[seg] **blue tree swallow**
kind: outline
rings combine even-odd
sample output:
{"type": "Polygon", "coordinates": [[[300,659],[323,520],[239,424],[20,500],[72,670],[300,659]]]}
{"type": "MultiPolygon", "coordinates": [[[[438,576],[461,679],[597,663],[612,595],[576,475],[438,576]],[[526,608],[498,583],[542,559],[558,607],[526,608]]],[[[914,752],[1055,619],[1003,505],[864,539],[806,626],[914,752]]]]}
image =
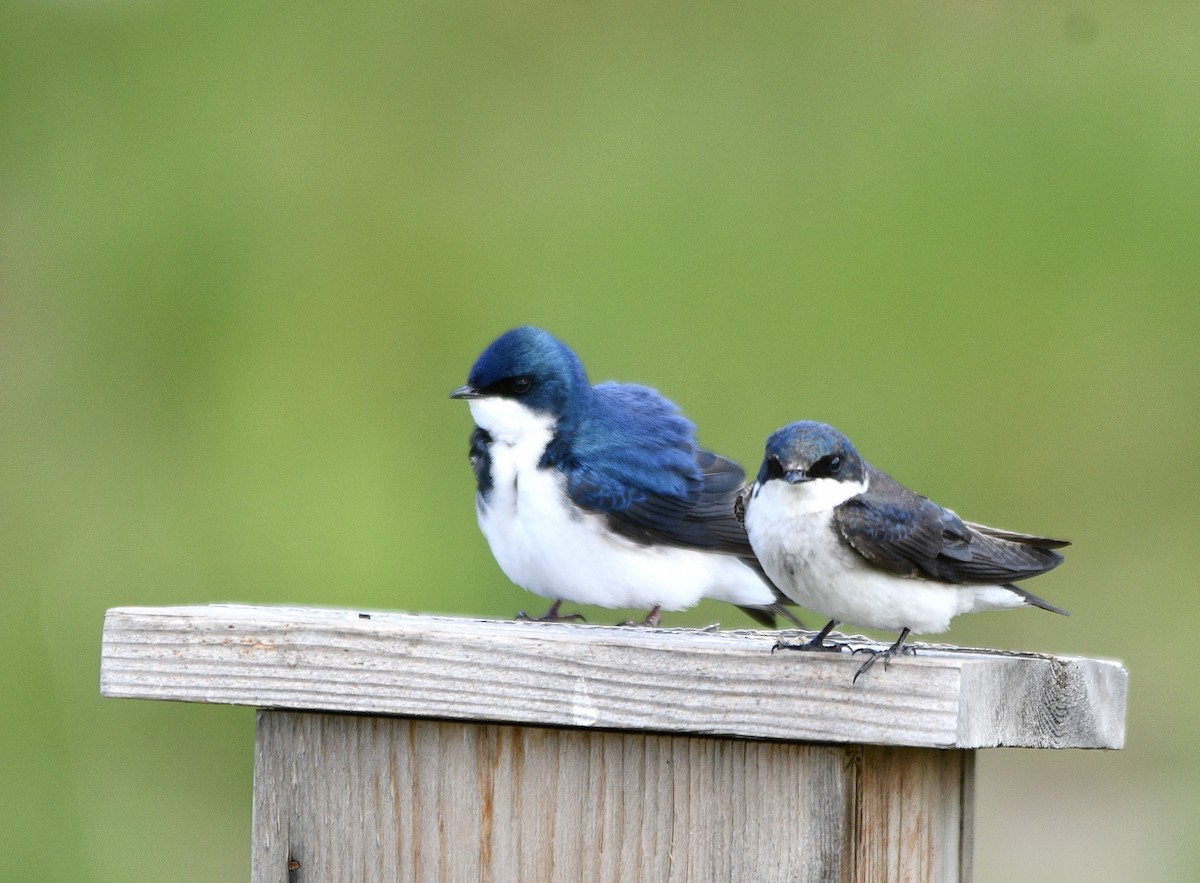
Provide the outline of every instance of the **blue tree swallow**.
{"type": "Polygon", "coordinates": [[[744,487],[744,472],[738,464],[698,447],[693,426],[670,401],[648,387],[610,382],[592,386],[578,357],[567,346],[542,329],[519,326],[496,339],[475,362],[466,384],[450,396],[467,400],[476,426],[470,442],[470,459],[477,482],[476,509],[479,524],[501,569],[515,584],[554,602],[543,620],[578,618],[559,614],[561,602],[649,610],[644,624],[657,625],[662,610],[682,610],[707,597],[736,604],[761,623],[773,626],[775,613],[795,620],[761,570],[732,507],[744,487]]]}
{"type": "Polygon", "coordinates": [[[790,600],[831,619],[816,637],[794,649],[833,649],[822,643],[839,621],[900,632],[899,638],[887,651],[874,651],[855,675],[855,680],[882,655],[885,663],[900,651],[910,632],[939,633],[948,629],[952,617],[961,614],[1031,605],[1061,614],[1067,613],[1013,583],[1053,569],[1064,559],[1054,550],[1069,544],[1065,541],[1005,531],[961,520],[957,514],[908,489],[865,461],[846,437],[829,425],[803,420],[786,426],[769,436],[759,474],[739,507],[753,548],[768,576],[790,600]]]}

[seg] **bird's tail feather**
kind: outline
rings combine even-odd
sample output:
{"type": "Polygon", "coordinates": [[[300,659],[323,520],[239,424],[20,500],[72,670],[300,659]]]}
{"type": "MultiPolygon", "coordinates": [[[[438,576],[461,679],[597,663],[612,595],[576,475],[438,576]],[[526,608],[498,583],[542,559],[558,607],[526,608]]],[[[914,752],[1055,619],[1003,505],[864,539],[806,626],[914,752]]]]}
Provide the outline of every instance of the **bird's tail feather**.
{"type": "Polygon", "coordinates": [[[777,626],[775,612],[772,608],[763,608],[757,607],[739,606],[738,608],[757,623],[767,629],[775,629],[777,626]]]}
{"type": "Polygon", "coordinates": [[[1069,611],[1053,605],[1041,598],[1014,584],[1007,584],[1003,587],[1013,592],[1025,600],[1030,605],[1066,616],[1070,615],[1069,611]]]}
{"type": "Polygon", "coordinates": [[[1044,537],[1000,529],[972,522],[964,522],[970,529],[983,535],[1024,545],[1031,545],[1047,549],[1054,549],[1061,548],[1071,545],[1070,541],[1044,537]]]}
{"type": "Polygon", "coordinates": [[[768,629],[774,629],[779,627],[775,617],[780,616],[788,620],[796,627],[800,629],[806,628],[790,609],[781,603],[775,603],[768,606],[760,607],[739,606],[739,609],[758,623],[768,629]]]}

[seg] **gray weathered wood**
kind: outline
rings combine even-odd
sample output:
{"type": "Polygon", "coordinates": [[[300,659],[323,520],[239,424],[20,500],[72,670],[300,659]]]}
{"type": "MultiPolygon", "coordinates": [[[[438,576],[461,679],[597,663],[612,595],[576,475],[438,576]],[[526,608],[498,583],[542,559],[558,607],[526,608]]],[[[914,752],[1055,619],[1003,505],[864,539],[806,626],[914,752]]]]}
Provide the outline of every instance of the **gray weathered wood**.
{"type": "Polygon", "coordinates": [[[650,629],[495,621],[327,610],[214,605],[170,608],[119,608],[108,611],[104,631],[100,690],[107,696],[410,716],[470,721],[937,748],[1018,747],[1120,748],[1124,741],[1127,674],[1118,663],[1094,659],[976,652],[920,645],[919,653],[877,666],[855,684],[851,678],[863,659],[846,654],[772,651],[778,633],[650,629]]]}
{"type": "Polygon", "coordinates": [[[253,877],[255,883],[338,880],[439,881],[747,881],[927,881],[945,883],[970,880],[974,752],[748,741],[738,739],[487,725],[370,716],[264,711],[259,713],[255,771],[253,877]]]}

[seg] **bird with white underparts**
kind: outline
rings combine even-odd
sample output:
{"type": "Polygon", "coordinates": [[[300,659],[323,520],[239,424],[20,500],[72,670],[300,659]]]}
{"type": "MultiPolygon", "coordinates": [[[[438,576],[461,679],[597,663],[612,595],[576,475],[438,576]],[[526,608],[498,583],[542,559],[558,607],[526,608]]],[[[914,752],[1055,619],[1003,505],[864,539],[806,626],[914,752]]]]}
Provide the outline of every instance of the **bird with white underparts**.
{"type": "Polygon", "coordinates": [[[470,371],[467,384],[450,395],[468,402],[476,427],[471,437],[470,458],[477,482],[476,509],[478,523],[500,568],[515,584],[553,602],[543,622],[582,618],[559,612],[562,602],[649,611],[643,625],[657,625],[662,611],[684,610],[707,598],[733,603],[764,625],[773,625],[776,613],[796,621],[757,563],[744,529],[734,514],[734,502],[744,488],[744,472],[738,464],[697,446],[694,426],[674,404],[649,387],[608,382],[592,386],[576,353],[546,331],[525,325],[502,334],[481,354],[470,371]]]}
{"type": "Polygon", "coordinates": [[[957,614],[1004,609],[1029,605],[1065,615],[1064,611],[1014,584],[1047,571],[1063,562],[1057,550],[1069,542],[991,528],[962,520],[958,515],[905,487],[863,459],[848,438],[828,424],[802,420],[783,427],[769,437],[758,476],[737,505],[752,546],[768,576],[789,600],[831,619],[807,644],[783,645],[791,649],[839,649],[824,642],[838,622],[901,632],[898,639],[886,651],[864,650],[871,654],[855,674],[855,681],[880,657],[886,663],[902,650],[909,633],[943,633],[957,614]]]}

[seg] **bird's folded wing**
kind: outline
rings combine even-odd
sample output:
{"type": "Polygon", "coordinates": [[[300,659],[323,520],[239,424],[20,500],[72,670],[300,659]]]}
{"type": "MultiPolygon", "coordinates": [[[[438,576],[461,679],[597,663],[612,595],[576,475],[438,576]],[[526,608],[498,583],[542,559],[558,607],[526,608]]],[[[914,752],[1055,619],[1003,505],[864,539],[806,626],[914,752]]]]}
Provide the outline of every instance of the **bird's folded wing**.
{"type": "Polygon", "coordinates": [[[549,445],[542,464],[559,468],[567,477],[567,492],[572,501],[586,509],[604,512],[623,510],[656,495],[696,502],[702,491],[702,478],[695,459],[694,425],[668,400],[647,387],[609,383],[593,388],[593,403],[585,423],[569,434],[557,436],[549,445]]]}
{"type": "Polygon", "coordinates": [[[696,452],[695,461],[701,475],[701,485],[698,493],[692,499],[649,493],[645,498],[622,509],[609,510],[607,514],[610,527],[615,531],[635,541],[645,543],[664,543],[754,558],[744,527],[734,517],[734,503],[743,486],[745,472],[734,462],[702,449],[696,452]]]}
{"type": "Polygon", "coordinates": [[[833,519],[834,527],[849,546],[877,567],[900,576],[947,579],[945,563],[940,559],[947,550],[952,557],[964,556],[962,537],[954,537],[948,544],[940,508],[926,500],[926,505],[908,506],[893,501],[874,499],[864,495],[846,502],[835,511],[833,519]]]}
{"type": "Polygon", "coordinates": [[[873,471],[870,491],[847,502],[836,511],[833,521],[840,535],[857,552],[880,567],[899,575],[935,579],[956,583],[1004,584],[1037,575],[1059,565],[1063,557],[1053,550],[1066,542],[1000,530],[962,521],[953,511],[946,509],[896,483],[880,473],[873,471]]]}

